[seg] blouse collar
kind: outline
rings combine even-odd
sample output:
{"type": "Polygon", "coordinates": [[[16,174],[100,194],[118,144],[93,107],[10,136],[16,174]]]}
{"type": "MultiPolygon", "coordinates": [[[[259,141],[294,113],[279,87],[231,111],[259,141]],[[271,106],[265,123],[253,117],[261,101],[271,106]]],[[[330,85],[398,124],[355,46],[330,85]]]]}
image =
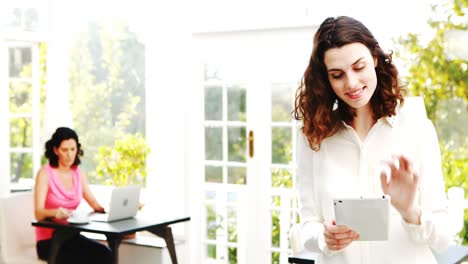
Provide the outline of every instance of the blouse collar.
{"type": "Polygon", "coordinates": [[[397,115],[392,115],[394,116],[387,116],[383,117],[383,118],[390,127],[394,128],[396,124],[397,120],[397,115]]]}

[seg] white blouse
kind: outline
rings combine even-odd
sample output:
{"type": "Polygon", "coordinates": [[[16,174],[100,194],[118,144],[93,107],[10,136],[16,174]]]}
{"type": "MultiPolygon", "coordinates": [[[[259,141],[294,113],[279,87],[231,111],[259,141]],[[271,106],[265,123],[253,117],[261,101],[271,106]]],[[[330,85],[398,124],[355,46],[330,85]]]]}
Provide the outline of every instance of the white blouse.
{"type": "Polygon", "coordinates": [[[380,118],[374,125],[365,139],[361,141],[354,129],[343,123],[343,127],[335,134],[322,142],[320,150],[316,152],[311,149],[305,136],[301,134],[298,141],[298,184],[301,206],[301,242],[307,250],[320,253],[316,263],[322,264],[347,263],[371,264],[398,263],[422,263],[426,264],[437,263],[430,249],[441,251],[447,247],[450,241],[447,207],[438,141],[434,126],[425,116],[416,115],[414,109],[406,106],[406,101],[396,116],[380,118]],[[390,217],[389,239],[385,241],[355,241],[341,251],[332,251],[327,248],[323,234],[323,222],[335,219],[332,198],[345,197],[378,197],[383,195],[380,182],[381,160],[390,160],[394,154],[403,154],[412,161],[420,176],[417,200],[422,212],[420,225],[407,224],[392,206],[390,217]]]}

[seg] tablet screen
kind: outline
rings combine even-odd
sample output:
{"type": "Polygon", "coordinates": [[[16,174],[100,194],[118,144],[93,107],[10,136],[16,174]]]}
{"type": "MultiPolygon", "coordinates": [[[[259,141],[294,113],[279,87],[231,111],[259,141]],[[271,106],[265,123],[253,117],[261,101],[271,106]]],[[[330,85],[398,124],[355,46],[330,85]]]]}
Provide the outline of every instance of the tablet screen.
{"type": "Polygon", "coordinates": [[[357,198],[353,199],[347,198],[338,199],[333,199],[334,204],[336,224],[349,226],[352,229],[360,234],[360,241],[377,241],[388,240],[390,208],[390,196],[383,196],[378,198],[357,198]]]}

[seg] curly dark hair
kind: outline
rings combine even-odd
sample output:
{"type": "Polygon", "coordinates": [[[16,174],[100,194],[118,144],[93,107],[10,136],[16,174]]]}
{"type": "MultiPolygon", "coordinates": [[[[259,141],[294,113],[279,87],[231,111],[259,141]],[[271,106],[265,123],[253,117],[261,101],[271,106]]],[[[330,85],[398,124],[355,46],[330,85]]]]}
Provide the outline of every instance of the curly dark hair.
{"type": "Polygon", "coordinates": [[[370,102],[374,117],[376,120],[382,117],[395,115],[398,104],[403,104],[403,89],[399,83],[397,70],[392,61],[392,53],[387,54],[383,51],[370,31],[358,20],[345,16],[340,16],[336,18],[331,17],[324,20],[315,34],[313,42],[313,48],[308,67],[306,69],[301,84],[296,93],[295,106],[293,113],[296,120],[303,120],[302,131],[307,138],[312,149],[318,151],[324,139],[331,136],[337,132],[340,121],[351,122],[355,115],[353,110],[335,94],[331,87],[328,77],[326,66],[324,62],[324,55],[327,50],[334,48],[338,48],[351,43],[360,43],[366,46],[373,57],[377,59],[376,75],[377,79],[377,88],[371,98],[370,102]],[[338,102],[338,109],[334,111],[334,103],[338,102]]]}
{"type": "Polygon", "coordinates": [[[54,148],[58,148],[62,142],[62,141],[70,139],[74,139],[77,144],[77,154],[74,162],[72,166],[78,166],[81,162],[79,156],[83,156],[83,151],[79,142],[78,136],[75,131],[69,128],[65,127],[58,127],[52,136],[52,138],[45,143],[45,155],[49,162],[52,167],[58,167],[58,156],[54,152],[54,148]]]}

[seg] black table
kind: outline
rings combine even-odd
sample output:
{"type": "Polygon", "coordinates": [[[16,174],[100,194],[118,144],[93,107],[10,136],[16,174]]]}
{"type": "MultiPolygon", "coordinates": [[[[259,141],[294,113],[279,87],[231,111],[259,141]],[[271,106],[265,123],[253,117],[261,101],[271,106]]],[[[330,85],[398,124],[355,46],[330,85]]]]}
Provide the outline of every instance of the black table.
{"type": "Polygon", "coordinates": [[[288,258],[288,262],[290,263],[303,264],[313,264],[315,263],[316,253],[314,253],[307,251],[302,251],[302,252],[288,258]]]}
{"type": "Polygon", "coordinates": [[[83,231],[105,235],[109,246],[115,257],[115,263],[118,263],[118,249],[124,235],[131,234],[140,231],[148,231],[164,239],[166,243],[171,259],[173,264],[177,264],[177,260],[171,226],[168,225],[182,222],[189,221],[190,217],[169,218],[157,217],[138,217],[108,223],[100,222],[91,222],[81,225],[71,224],[64,220],[52,220],[36,221],[32,222],[32,226],[55,228],[54,234],[52,238],[52,247],[48,262],[50,264],[55,264],[57,255],[62,244],[68,239],[83,231]]]}

